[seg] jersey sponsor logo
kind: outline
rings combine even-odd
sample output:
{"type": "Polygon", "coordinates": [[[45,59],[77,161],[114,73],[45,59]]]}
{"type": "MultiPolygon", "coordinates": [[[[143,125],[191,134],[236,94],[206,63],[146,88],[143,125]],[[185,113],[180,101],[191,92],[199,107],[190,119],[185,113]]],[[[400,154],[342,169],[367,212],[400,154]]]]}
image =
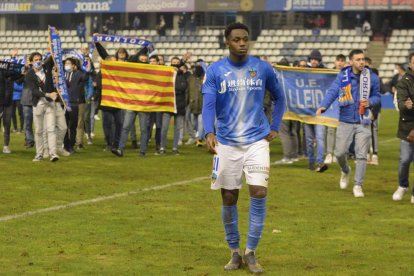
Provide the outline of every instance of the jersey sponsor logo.
{"type": "Polygon", "coordinates": [[[230,72],[227,72],[223,75],[226,77],[232,73],[232,71],[228,71],[230,72]]]}

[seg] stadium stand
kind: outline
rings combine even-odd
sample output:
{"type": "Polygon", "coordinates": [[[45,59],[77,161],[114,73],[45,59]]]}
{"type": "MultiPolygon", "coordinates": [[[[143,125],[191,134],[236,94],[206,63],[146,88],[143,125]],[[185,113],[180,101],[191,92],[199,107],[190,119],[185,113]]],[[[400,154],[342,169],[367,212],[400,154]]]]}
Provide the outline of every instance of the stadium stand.
{"type": "MultiPolygon", "coordinates": [[[[312,49],[319,49],[323,56],[323,62],[329,68],[333,67],[333,63],[336,55],[341,54],[348,55],[350,49],[355,48],[366,50],[369,42],[369,37],[357,35],[355,30],[346,29],[342,30],[322,29],[318,35],[313,34],[312,30],[300,29],[263,29],[251,47],[251,55],[266,56],[270,62],[274,63],[285,57],[291,62],[300,59],[306,59],[312,49]]],[[[168,30],[166,36],[158,36],[156,30],[145,29],[141,30],[123,30],[118,32],[119,35],[142,37],[153,42],[158,54],[164,55],[167,60],[176,55],[180,55],[185,51],[192,51],[194,61],[201,57],[208,63],[216,61],[227,54],[227,50],[220,48],[219,39],[221,34],[220,30],[208,29],[201,29],[194,35],[179,36],[177,30],[168,30]]],[[[47,31],[39,30],[9,30],[0,32],[0,59],[9,58],[10,50],[15,47],[19,49],[19,54],[23,56],[35,51],[44,52],[48,44],[47,31]]],[[[406,63],[408,54],[414,50],[414,29],[410,30],[394,30],[387,46],[385,54],[382,59],[379,68],[380,74],[386,83],[391,79],[394,73],[394,63],[406,63]]],[[[75,30],[60,30],[61,39],[63,48],[71,48],[78,49],[88,46],[88,43],[80,43],[75,30]]],[[[114,54],[118,47],[124,47],[131,51],[137,46],[114,43],[107,43],[105,46],[110,54],[114,54]]]]}

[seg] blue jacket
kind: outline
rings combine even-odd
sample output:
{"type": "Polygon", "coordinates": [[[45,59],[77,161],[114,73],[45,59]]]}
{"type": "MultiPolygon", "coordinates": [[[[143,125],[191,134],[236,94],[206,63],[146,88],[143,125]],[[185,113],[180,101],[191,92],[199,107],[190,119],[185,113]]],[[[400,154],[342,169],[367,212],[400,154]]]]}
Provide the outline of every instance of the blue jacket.
{"type": "Polygon", "coordinates": [[[23,83],[20,83],[14,82],[13,87],[13,101],[20,101],[21,99],[23,87],[23,83]]]}
{"type": "MultiPolygon", "coordinates": [[[[351,71],[351,85],[352,97],[355,103],[345,106],[339,106],[339,121],[349,123],[361,123],[359,112],[360,98],[360,75],[356,75],[351,71]]],[[[344,67],[339,73],[337,77],[328,90],[325,97],[321,103],[320,107],[328,108],[339,96],[341,91],[341,83],[345,70],[349,67],[344,67]]],[[[380,84],[379,77],[374,73],[370,69],[371,84],[370,89],[369,104],[370,108],[378,105],[381,103],[380,92],[380,84]]]]}

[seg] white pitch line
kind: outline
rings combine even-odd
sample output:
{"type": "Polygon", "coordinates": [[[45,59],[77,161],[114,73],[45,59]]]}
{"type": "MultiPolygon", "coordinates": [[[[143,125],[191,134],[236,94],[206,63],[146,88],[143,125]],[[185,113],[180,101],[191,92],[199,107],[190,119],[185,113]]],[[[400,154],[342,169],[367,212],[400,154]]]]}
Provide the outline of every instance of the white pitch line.
{"type": "Polygon", "coordinates": [[[111,200],[113,199],[130,196],[131,195],[140,194],[145,192],[164,189],[176,186],[181,186],[191,184],[191,183],[209,179],[209,177],[198,177],[189,180],[181,181],[168,184],[150,187],[122,193],[117,193],[107,196],[102,196],[90,199],[85,200],[77,201],[71,203],[44,208],[17,214],[0,217],[0,222],[3,222],[11,220],[16,219],[27,217],[39,214],[75,207],[88,204],[111,200]]]}
{"type": "Polygon", "coordinates": [[[382,141],[380,141],[379,144],[383,144],[391,142],[400,140],[400,139],[396,137],[394,138],[389,139],[382,141]]]}

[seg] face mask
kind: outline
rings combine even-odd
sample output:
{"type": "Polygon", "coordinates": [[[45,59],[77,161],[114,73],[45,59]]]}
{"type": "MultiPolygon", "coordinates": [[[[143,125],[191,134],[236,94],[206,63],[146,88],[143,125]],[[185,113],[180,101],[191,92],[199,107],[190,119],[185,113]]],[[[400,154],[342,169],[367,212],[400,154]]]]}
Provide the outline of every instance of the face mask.
{"type": "Polygon", "coordinates": [[[71,72],[72,72],[72,66],[70,65],[65,65],[64,69],[66,70],[64,71],[71,72]]]}
{"type": "Polygon", "coordinates": [[[181,66],[178,64],[172,64],[171,66],[178,68],[181,66]]]}
{"type": "Polygon", "coordinates": [[[33,68],[37,70],[43,69],[42,68],[43,62],[42,61],[38,61],[34,63],[33,64],[33,68]]]}

